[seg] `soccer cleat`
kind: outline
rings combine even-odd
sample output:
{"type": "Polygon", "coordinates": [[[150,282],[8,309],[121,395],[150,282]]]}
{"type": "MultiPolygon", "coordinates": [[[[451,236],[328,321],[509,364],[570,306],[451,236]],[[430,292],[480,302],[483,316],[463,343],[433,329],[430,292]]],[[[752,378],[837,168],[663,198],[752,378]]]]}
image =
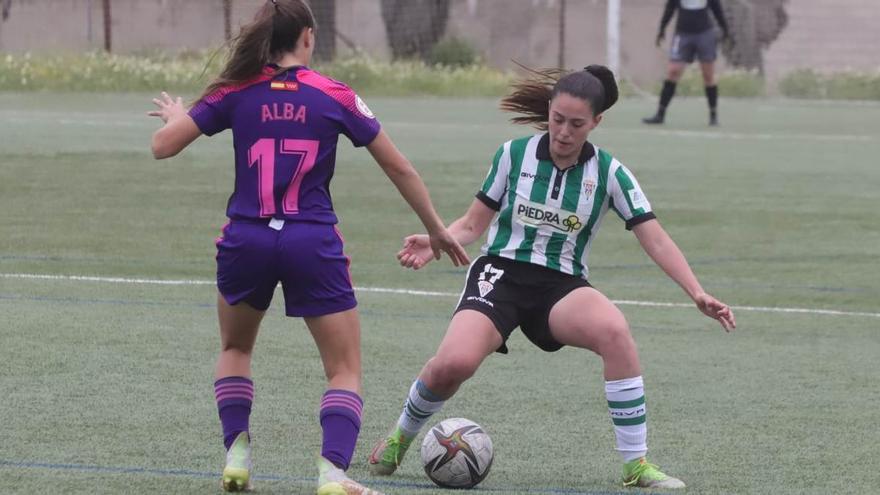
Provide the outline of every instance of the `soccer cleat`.
{"type": "Polygon", "coordinates": [[[658,112],[658,113],[651,117],[644,118],[643,117],[642,122],[646,124],[663,124],[664,122],[664,117],[665,117],[662,113],[658,112]]]}
{"type": "Polygon", "coordinates": [[[401,463],[405,454],[414,438],[407,438],[398,426],[391,434],[376,445],[369,457],[370,472],[374,475],[388,476],[394,473],[401,463]]]}
{"type": "Polygon", "coordinates": [[[252,467],[250,442],[248,432],[240,432],[228,450],[226,457],[226,464],[223,470],[221,481],[221,486],[225,492],[235,492],[248,491],[252,490],[252,485],[250,479],[250,472],[252,467]]]}
{"type": "Polygon", "coordinates": [[[623,483],[625,487],[638,487],[668,489],[675,489],[684,488],[685,484],[681,480],[667,475],[659,470],[658,466],[651,464],[644,457],[624,464],[623,470],[624,474],[623,479],[623,483]]]}
{"type": "Polygon", "coordinates": [[[382,493],[365,487],[349,478],[344,471],[338,468],[325,458],[319,456],[318,463],[319,473],[317,495],[383,495],[382,493]]]}
{"type": "Polygon", "coordinates": [[[719,124],[716,111],[711,111],[713,112],[710,112],[709,126],[713,126],[714,127],[719,125],[719,124]]]}

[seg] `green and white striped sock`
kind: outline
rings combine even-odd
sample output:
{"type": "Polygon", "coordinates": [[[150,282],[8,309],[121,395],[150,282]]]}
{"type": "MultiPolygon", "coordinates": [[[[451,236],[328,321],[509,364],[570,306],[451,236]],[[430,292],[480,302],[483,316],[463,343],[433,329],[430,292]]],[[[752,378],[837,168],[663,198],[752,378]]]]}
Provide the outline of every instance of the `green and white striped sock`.
{"type": "Polygon", "coordinates": [[[417,379],[411,387],[409,394],[398,422],[398,425],[405,435],[411,438],[417,435],[420,430],[433,414],[440,410],[446,401],[441,399],[427,389],[422,381],[417,379]]]}
{"type": "Polygon", "coordinates": [[[645,456],[647,452],[647,437],[646,410],[643,380],[641,376],[605,382],[605,387],[609,410],[614,426],[617,443],[617,449],[623,456],[625,463],[645,456]]]}

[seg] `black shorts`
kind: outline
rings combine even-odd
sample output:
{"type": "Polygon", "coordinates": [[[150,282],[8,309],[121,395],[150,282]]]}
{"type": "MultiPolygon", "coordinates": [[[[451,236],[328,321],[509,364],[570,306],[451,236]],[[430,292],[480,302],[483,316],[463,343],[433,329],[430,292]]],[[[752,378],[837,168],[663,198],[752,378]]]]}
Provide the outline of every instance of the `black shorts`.
{"type": "Polygon", "coordinates": [[[553,306],[566,295],[577,288],[591,286],[587,281],[579,277],[527,262],[521,262],[495,256],[484,255],[475,260],[470,267],[465,287],[455,313],[465,309],[476,310],[491,319],[504,341],[496,352],[507,353],[506,341],[518,325],[528,339],[542,350],[549,352],[557,351],[564,346],[553,338],[549,326],[549,315],[553,306]]]}
{"type": "Polygon", "coordinates": [[[703,63],[715,62],[717,55],[717,34],[714,28],[700,33],[682,33],[676,32],[670,45],[670,61],[690,63],[697,59],[703,63]]]}

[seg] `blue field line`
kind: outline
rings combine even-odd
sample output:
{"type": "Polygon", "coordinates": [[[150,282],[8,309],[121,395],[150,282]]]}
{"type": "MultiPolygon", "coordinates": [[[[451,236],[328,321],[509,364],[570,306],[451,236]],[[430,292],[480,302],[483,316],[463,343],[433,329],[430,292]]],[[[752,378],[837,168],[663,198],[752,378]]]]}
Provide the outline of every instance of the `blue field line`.
{"type": "MultiPolygon", "coordinates": [[[[168,469],[133,467],[91,465],[85,464],[40,462],[34,461],[16,461],[0,459],[0,468],[41,469],[80,472],[92,472],[110,474],[138,474],[164,476],[178,476],[203,479],[209,479],[218,477],[218,473],[181,469],[168,469]]],[[[492,493],[518,492],[525,493],[551,495],[631,495],[631,492],[619,491],[585,491],[574,489],[558,488],[477,487],[469,491],[492,493]]],[[[397,488],[406,488],[432,490],[438,490],[436,486],[426,483],[419,483],[400,481],[371,479],[364,482],[370,485],[397,488]]],[[[253,477],[256,482],[263,481],[275,481],[290,482],[298,484],[310,484],[315,482],[314,478],[307,478],[270,474],[257,474],[253,477]]]]}

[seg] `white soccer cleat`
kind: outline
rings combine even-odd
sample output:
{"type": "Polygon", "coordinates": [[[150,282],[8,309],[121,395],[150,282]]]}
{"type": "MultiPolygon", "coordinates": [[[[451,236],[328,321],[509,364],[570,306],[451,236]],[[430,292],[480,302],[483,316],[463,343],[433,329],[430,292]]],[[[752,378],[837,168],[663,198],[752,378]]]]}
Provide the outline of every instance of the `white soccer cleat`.
{"type": "Polygon", "coordinates": [[[223,471],[221,479],[221,486],[224,491],[233,492],[251,491],[253,488],[250,477],[250,473],[252,469],[251,450],[248,432],[240,432],[227,452],[226,459],[226,464],[223,471]]]}
{"type": "Polygon", "coordinates": [[[342,470],[338,468],[325,458],[319,456],[318,463],[319,474],[317,495],[385,495],[380,492],[365,487],[349,478],[342,470]]]}

